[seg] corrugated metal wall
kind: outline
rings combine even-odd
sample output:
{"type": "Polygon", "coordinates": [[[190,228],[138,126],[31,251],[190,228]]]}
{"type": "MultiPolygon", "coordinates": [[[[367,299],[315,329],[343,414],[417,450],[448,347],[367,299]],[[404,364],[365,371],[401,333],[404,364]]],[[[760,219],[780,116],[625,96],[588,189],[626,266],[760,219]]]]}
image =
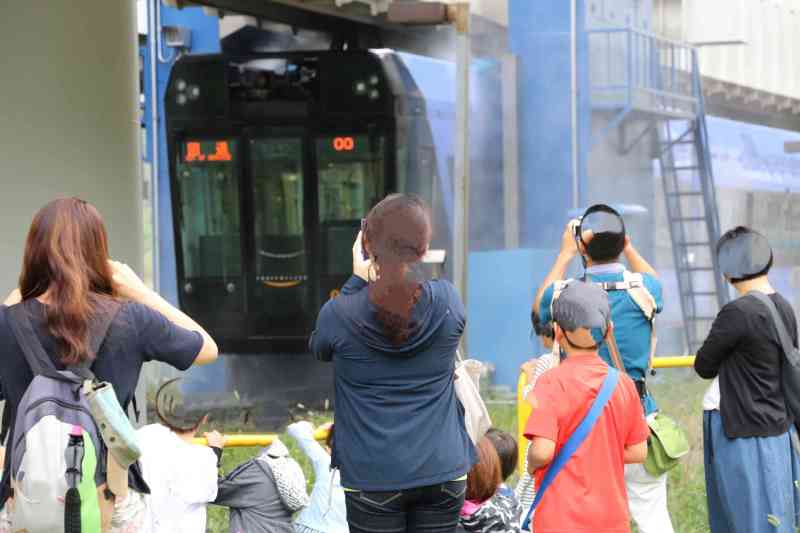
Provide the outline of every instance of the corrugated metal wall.
{"type": "Polygon", "coordinates": [[[659,0],[656,15],[663,14],[662,22],[655,28],[665,30],[672,37],[695,43],[706,43],[700,50],[701,68],[705,76],[785,97],[800,98],[800,70],[797,65],[800,55],[800,3],[795,0],[682,0],[659,0]],[[682,13],[682,26],[679,30],[674,24],[676,11],[682,13]],[[709,45],[716,42],[728,42],[732,44],[709,45]]]}

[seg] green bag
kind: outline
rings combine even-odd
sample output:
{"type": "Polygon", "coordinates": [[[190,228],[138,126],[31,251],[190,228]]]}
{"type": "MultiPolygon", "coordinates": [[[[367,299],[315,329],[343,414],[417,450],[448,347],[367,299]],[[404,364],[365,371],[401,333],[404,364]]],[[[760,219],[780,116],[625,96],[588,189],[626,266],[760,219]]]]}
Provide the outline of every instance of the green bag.
{"type": "Polygon", "coordinates": [[[689,452],[690,447],[686,434],[673,419],[659,412],[655,417],[651,417],[648,422],[652,434],[648,440],[648,452],[644,467],[647,472],[656,477],[660,476],[677,466],[679,460],[689,452]]]}

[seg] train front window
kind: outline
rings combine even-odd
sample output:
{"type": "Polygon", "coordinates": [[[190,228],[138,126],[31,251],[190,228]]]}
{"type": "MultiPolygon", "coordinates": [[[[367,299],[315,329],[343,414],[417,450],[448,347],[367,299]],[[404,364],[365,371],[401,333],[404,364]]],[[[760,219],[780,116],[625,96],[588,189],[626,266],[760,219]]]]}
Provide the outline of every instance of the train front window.
{"type": "Polygon", "coordinates": [[[281,332],[285,333],[295,329],[302,330],[308,309],[308,283],[306,267],[307,260],[305,246],[304,209],[304,177],[302,169],[302,141],[298,138],[265,138],[250,141],[254,207],[255,271],[256,278],[255,289],[251,295],[250,313],[255,333],[259,335],[281,332]]]}
{"type": "Polygon", "coordinates": [[[378,135],[338,135],[316,139],[319,216],[322,248],[321,287],[323,300],[342,283],[352,270],[351,252],[353,240],[358,231],[361,218],[365,216],[370,208],[381,199],[385,192],[385,137],[378,135]]]}
{"type": "Polygon", "coordinates": [[[181,237],[184,277],[188,280],[195,278],[219,278],[227,280],[241,275],[240,218],[239,183],[234,160],[237,146],[235,140],[190,140],[182,144],[177,165],[177,174],[180,197],[181,237]]]}
{"type": "Polygon", "coordinates": [[[384,149],[385,139],[381,136],[345,136],[326,137],[317,140],[317,150],[319,185],[319,217],[321,223],[360,220],[377,201],[384,188],[384,149]]]}

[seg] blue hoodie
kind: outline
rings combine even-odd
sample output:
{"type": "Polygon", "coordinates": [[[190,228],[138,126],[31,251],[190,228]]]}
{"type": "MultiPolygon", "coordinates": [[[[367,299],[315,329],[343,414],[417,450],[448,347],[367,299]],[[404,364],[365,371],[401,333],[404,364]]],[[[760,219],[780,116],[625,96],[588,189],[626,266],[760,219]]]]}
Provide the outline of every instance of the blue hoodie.
{"type": "Polygon", "coordinates": [[[454,386],[455,353],[465,326],[465,312],[454,286],[444,279],[422,283],[422,294],[411,313],[415,329],[404,345],[395,345],[385,334],[375,315],[375,308],[369,300],[366,282],[353,275],[343,287],[340,295],[322,306],[310,344],[311,349],[319,359],[334,362],[336,432],[331,466],[340,468],[342,486],[352,490],[373,491],[401,490],[444,483],[464,476],[477,461],[476,452],[465,429],[463,407],[457,399],[454,386]]]}

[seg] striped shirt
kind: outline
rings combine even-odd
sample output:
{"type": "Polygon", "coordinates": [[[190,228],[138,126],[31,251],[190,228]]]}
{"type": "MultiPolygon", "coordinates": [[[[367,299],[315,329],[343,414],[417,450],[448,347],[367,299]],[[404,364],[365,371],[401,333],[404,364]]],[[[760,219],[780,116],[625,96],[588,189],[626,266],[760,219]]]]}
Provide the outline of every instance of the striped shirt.
{"type": "MultiPolygon", "coordinates": [[[[528,471],[528,451],[526,449],[524,469],[515,490],[517,498],[522,509],[521,521],[523,522],[535,498],[535,489],[534,480],[528,471]]],[[[533,389],[540,376],[549,370],[555,368],[559,363],[559,357],[552,352],[548,352],[539,357],[536,361],[533,375],[529,383],[525,387],[523,391],[523,395],[526,399],[533,389]]],[[[528,448],[530,447],[530,443],[528,443],[528,448]]]]}

